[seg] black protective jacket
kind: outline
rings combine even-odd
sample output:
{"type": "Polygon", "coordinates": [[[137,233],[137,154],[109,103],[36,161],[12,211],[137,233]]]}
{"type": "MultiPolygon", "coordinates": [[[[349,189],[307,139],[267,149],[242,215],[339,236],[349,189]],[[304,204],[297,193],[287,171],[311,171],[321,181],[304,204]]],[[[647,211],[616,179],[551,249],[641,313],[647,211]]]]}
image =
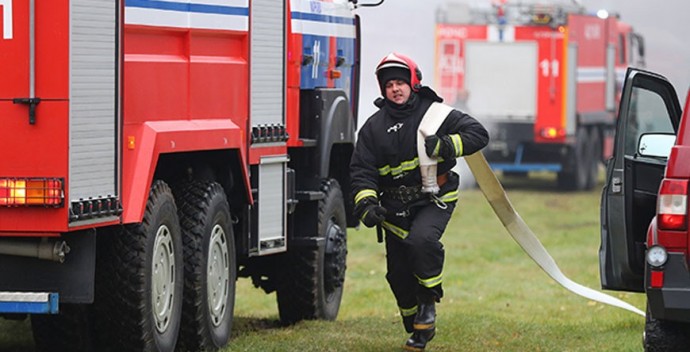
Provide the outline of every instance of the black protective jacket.
{"type": "MultiPolygon", "coordinates": [[[[370,117],[360,129],[356,146],[350,164],[352,187],[352,195],[355,201],[357,215],[362,216],[363,204],[380,201],[379,197],[388,189],[394,189],[402,186],[417,187],[421,186],[421,175],[417,147],[418,126],[427,110],[434,101],[441,102],[442,100],[434,91],[427,87],[422,87],[417,93],[413,93],[407,103],[401,106],[380,98],[374,103],[381,108],[370,117]]],[[[487,131],[479,122],[469,115],[454,109],[439,128],[436,134],[440,136],[456,134],[460,136],[462,147],[459,156],[473,154],[488,144],[489,137],[487,131]]],[[[438,198],[448,202],[457,200],[457,191],[459,184],[459,177],[451,171],[446,184],[442,186],[438,198]]],[[[439,161],[436,172],[440,175],[449,172],[456,163],[456,158],[439,161]]],[[[390,203],[382,204],[390,211],[395,211],[404,204],[390,203]]]]}

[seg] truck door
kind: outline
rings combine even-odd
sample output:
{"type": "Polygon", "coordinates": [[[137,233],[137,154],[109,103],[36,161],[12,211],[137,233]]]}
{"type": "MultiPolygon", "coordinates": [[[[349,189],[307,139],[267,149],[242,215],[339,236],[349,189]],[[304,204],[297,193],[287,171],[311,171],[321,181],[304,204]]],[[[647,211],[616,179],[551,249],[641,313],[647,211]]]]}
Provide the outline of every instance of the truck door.
{"type": "Polygon", "coordinates": [[[630,68],[627,72],[619,112],[613,158],[608,161],[606,182],[602,192],[601,205],[601,246],[599,251],[601,284],[604,289],[642,292],[644,288],[643,283],[645,245],[646,233],[650,222],[656,212],[656,203],[659,186],[664,174],[667,156],[646,156],[643,151],[645,147],[639,145],[640,137],[646,133],[676,133],[680,117],[681,109],[674,88],[665,78],[652,73],[630,68]]]}
{"type": "Polygon", "coordinates": [[[12,231],[63,231],[72,226],[117,219],[117,123],[118,86],[117,55],[118,41],[117,24],[120,2],[108,0],[72,0],[34,1],[0,0],[0,149],[2,156],[0,167],[0,181],[13,197],[4,199],[0,219],[0,229],[12,231]]]}
{"type": "Polygon", "coordinates": [[[273,0],[255,0],[251,2],[250,37],[250,116],[253,138],[252,151],[271,150],[270,155],[263,154],[255,172],[251,173],[258,187],[257,203],[254,208],[256,220],[252,227],[251,255],[263,255],[287,251],[287,223],[286,190],[288,158],[284,133],[278,138],[276,131],[285,130],[285,29],[285,2],[277,2],[273,0]],[[269,134],[273,137],[263,138],[269,134]]]}

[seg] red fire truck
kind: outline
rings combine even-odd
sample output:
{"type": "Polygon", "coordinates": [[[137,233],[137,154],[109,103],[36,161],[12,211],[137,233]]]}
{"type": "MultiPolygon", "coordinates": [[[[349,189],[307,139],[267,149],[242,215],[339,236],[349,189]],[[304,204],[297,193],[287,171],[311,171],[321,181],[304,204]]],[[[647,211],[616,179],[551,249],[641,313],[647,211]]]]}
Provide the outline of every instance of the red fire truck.
{"type": "Polygon", "coordinates": [[[643,66],[643,38],[616,17],[604,13],[590,14],[574,2],[547,4],[502,0],[484,8],[450,3],[438,12],[436,35],[436,83],[447,102],[468,111],[490,128],[491,142],[484,152],[493,169],[502,171],[504,175],[526,175],[531,171],[556,171],[559,188],[571,190],[591,189],[596,184],[600,161],[611,156],[616,112],[623,78],[627,65],[643,66]]]}
{"type": "Polygon", "coordinates": [[[346,228],[357,225],[349,195],[348,161],[353,150],[359,75],[359,22],[353,0],[62,0],[40,1],[0,0],[0,119],[0,315],[9,319],[30,316],[37,349],[56,350],[213,350],[227,344],[232,326],[236,277],[247,277],[267,292],[276,291],[281,321],[290,323],[303,319],[335,319],[339,309],[346,269],[346,228]]]}

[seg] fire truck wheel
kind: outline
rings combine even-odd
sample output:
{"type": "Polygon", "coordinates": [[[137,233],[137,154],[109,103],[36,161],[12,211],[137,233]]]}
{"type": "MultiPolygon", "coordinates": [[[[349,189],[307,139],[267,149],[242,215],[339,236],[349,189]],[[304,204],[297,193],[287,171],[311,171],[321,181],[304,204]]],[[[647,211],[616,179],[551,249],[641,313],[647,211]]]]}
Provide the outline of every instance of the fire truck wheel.
{"type": "Polygon", "coordinates": [[[586,189],[589,190],[593,189],[597,184],[598,181],[599,169],[602,151],[601,139],[598,132],[596,128],[594,128],[589,132],[588,155],[588,171],[586,189]]]}
{"type": "Polygon", "coordinates": [[[99,350],[118,350],[173,351],[176,345],[181,319],[183,284],[183,260],[181,231],[175,203],[172,192],[165,182],[159,180],[154,182],[151,188],[142,223],[123,226],[118,234],[109,237],[106,243],[101,242],[99,250],[103,250],[99,261],[102,267],[97,269],[96,305],[98,318],[99,350]]]}
{"type": "Polygon", "coordinates": [[[279,280],[277,290],[277,298],[280,318],[283,323],[290,324],[305,319],[313,319],[336,320],[342,296],[345,276],[347,248],[346,237],[346,216],[343,196],[340,186],[336,180],[331,179],[323,183],[324,198],[319,201],[318,212],[318,235],[325,240],[325,245],[321,246],[294,248],[286,253],[280,266],[279,280]]]}
{"type": "Polygon", "coordinates": [[[644,339],[644,350],[648,352],[677,351],[686,350],[688,345],[690,345],[690,324],[670,321],[653,318],[648,306],[646,317],[644,339]]]}
{"type": "Polygon", "coordinates": [[[230,210],[224,190],[218,183],[195,181],[174,188],[183,235],[185,271],[184,276],[183,326],[181,327],[180,348],[186,351],[211,351],[223,347],[229,340],[234,311],[236,280],[236,266],[235,245],[230,210]]]}
{"type": "Polygon", "coordinates": [[[31,316],[31,324],[36,351],[89,351],[93,350],[91,325],[89,319],[89,305],[64,304],[60,306],[60,313],[56,315],[52,315],[36,314],[31,316]]]}
{"type": "Polygon", "coordinates": [[[587,179],[590,172],[588,167],[589,155],[587,154],[589,141],[588,134],[585,128],[579,128],[577,132],[576,143],[574,147],[569,150],[568,157],[567,155],[569,164],[566,170],[559,172],[557,176],[557,182],[560,189],[569,191],[584,190],[587,185],[587,179]]]}

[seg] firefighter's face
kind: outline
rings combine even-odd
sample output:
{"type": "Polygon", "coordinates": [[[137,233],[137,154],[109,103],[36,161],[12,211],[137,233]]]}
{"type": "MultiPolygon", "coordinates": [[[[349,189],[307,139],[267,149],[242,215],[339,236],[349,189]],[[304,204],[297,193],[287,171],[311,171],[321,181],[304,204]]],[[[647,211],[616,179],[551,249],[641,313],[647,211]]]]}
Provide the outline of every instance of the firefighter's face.
{"type": "Polygon", "coordinates": [[[386,98],[391,101],[397,104],[404,104],[409,99],[411,92],[411,88],[405,81],[396,79],[392,79],[387,82],[385,88],[386,98]]]}

